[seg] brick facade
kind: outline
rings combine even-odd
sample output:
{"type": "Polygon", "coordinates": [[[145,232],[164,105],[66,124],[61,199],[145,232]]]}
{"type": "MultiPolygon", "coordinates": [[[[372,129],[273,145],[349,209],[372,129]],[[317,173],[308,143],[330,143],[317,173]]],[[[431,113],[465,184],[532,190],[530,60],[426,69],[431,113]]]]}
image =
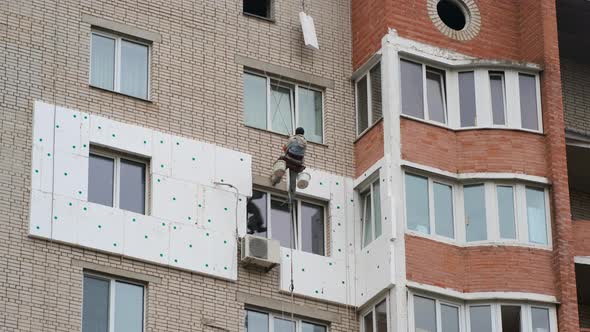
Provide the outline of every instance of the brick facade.
{"type": "Polygon", "coordinates": [[[372,127],[357,140],[354,145],[355,157],[355,177],[361,176],[364,172],[381,159],[384,155],[384,149],[383,142],[384,144],[383,129],[383,122],[381,119],[377,124],[372,127]]]}

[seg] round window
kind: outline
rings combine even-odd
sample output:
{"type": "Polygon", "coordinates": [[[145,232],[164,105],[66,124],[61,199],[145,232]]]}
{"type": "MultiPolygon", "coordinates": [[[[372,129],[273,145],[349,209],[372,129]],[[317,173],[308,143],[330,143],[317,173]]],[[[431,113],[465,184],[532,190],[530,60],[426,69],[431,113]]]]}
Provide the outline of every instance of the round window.
{"type": "Polygon", "coordinates": [[[475,37],[479,32],[481,22],[481,18],[477,7],[474,0],[427,0],[428,14],[435,25],[441,32],[449,37],[459,40],[469,40],[475,37]]]}

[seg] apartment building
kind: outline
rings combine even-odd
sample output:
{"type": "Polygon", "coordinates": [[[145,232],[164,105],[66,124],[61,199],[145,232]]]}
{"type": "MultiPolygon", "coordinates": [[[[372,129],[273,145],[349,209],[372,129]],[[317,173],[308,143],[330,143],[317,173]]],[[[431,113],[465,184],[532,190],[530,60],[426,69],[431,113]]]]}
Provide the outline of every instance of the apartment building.
{"type": "Polygon", "coordinates": [[[2,331],[171,331],[324,332],[328,331],[529,332],[590,331],[590,290],[585,282],[590,275],[590,213],[586,174],[590,136],[585,85],[590,75],[583,34],[590,5],[585,1],[509,0],[320,0],[116,1],[27,1],[5,2],[0,7],[1,83],[2,99],[0,226],[0,326],[2,331]],[[305,162],[312,181],[289,200],[286,181],[272,187],[268,176],[285,140],[298,126],[305,128],[308,145],[305,162]],[[313,18],[319,49],[306,47],[300,19],[301,11],[313,18]]]}

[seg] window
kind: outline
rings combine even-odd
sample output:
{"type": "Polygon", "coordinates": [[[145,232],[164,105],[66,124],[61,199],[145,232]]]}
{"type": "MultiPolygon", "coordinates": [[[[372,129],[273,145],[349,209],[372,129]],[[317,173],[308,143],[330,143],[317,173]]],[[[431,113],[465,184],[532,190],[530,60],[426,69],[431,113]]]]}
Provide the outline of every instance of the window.
{"type": "Polygon", "coordinates": [[[458,75],[459,82],[460,110],[461,127],[471,127],[475,126],[477,122],[475,89],[474,72],[470,71],[471,72],[460,72],[458,75]]]}
{"type": "Polygon", "coordinates": [[[402,103],[402,113],[408,115],[441,123],[446,123],[446,101],[445,78],[445,72],[419,64],[405,60],[401,60],[401,81],[402,103]]]}
{"type": "Polygon", "coordinates": [[[126,281],[91,275],[84,275],[83,290],[83,332],[139,332],[143,331],[144,313],[144,286],[126,281]]]}
{"type": "Polygon", "coordinates": [[[368,188],[361,192],[362,212],[362,233],[363,231],[362,240],[362,247],[364,247],[371,243],[374,239],[378,238],[382,233],[381,209],[380,186],[379,179],[370,184],[368,188]]]}
{"type": "Polygon", "coordinates": [[[369,127],[380,119],[382,118],[381,74],[380,63],[378,63],[364,76],[356,82],[356,94],[357,98],[356,102],[357,106],[357,134],[361,134],[369,127]]]}
{"type": "Polygon", "coordinates": [[[497,203],[499,222],[500,233],[500,237],[504,239],[516,239],[515,211],[514,194],[514,190],[512,186],[496,186],[497,198],[497,203]]]}
{"type": "Polygon", "coordinates": [[[454,230],[453,193],[452,186],[423,177],[406,173],[406,206],[407,228],[425,234],[435,234],[449,238],[454,238],[454,230]]]}
{"type": "Polygon", "coordinates": [[[88,200],[91,202],[122,209],[142,214],[146,214],[146,174],[147,163],[134,158],[123,157],[112,153],[92,150],[90,154],[89,159],[88,200]]]}
{"type": "Polygon", "coordinates": [[[476,306],[470,306],[469,310],[470,320],[470,330],[473,332],[493,332],[492,321],[492,313],[490,305],[480,305],[476,306]]]}
{"type": "Polygon", "coordinates": [[[325,230],[326,225],[325,205],[315,203],[310,201],[302,200],[293,200],[293,205],[296,223],[297,224],[293,225],[287,199],[282,196],[254,190],[252,196],[247,203],[247,232],[254,235],[271,238],[279,241],[282,247],[290,248],[293,244],[294,249],[299,249],[303,251],[321,255],[326,255],[325,230]]]}
{"type": "Polygon", "coordinates": [[[460,332],[460,327],[459,306],[454,304],[449,303],[417,295],[413,295],[414,332],[460,332]]]}
{"type": "Polygon", "coordinates": [[[387,301],[388,300],[384,299],[376,305],[370,308],[368,312],[363,315],[362,324],[362,328],[361,332],[388,332],[388,318],[387,301]]]}
{"type": "Polygon", "coordinates": [[[323,92],[313,87],[295,84],[249,72],[244,72],[244,121],[247,126],[268,130],[287,135],[292,134],[297,126],[303,127],[308,141],[319,143],[323,143],[323,92]]]}
{"type": "Polygon", "coordinates": [[[93,31],[91,37],[91,49],[90,84],[100,88],[117,92],[143,99],[148,99],[149,81],[149,44],[128,38],[99,31],[93,31]]]}
{"type": "Polygon", "coordinates": [[[291,319],[290,315],[285,316],[281,316],[270,313],[258,311],[256,310],[246,309],[245,316],[245,324],[246,332],[293,332],[297,331],[304,332],[327,332],[327,327],[324,325],[309,321],[308,320],[299,318],[291,319]]]}
{"type": "Polygon", "coordinates": [[[484,184],[464,186],[465,225],[466,223],[466,239],[468,242],[475,241],[487,240],[487,231],[486,210],[484,184]]]}
{"type": "Polygon", "coordinates": [[[243,13],[249,15],[255,16],[268,19],[271,19],[271,0],[243,0],[243,13]]]}
{"type": "Polygon", "coordinates": [[[513,305],[501,305],[501,312],[502,332],[521,332],[521,307],[513,305]]]}
{"type": "Polygon", "coordinates": [[[539,130],[539,113],[537,101],[537,97],[536,76],[524,74],[519,74],[520,105],[521,111],[521,120],[522,128],[534,130],[539,130]]]}
{"type": "Polygon", "coordinates": [[[542,244],[548,244],[545,199],[545,194],[544,190],[535,188],[527,187],[526,190],[526,204],[529,235],[529,241],[533,243],[542,244]]]}
{"type": "Polygon", "coordinates": [[[531,310],[532,323],[532,327],[534,332],[551,332],[550,325],[550,320],[549,309],[545,308],[541,308],[533,307],[531,310]]]}
{"type": "Polygon", "coordinates": [[[496,125],[505,125],[506,121],[505,108],[506,110],[505,101],[505,93],[504,72],[489,72],[490,88],[493,124],[496,125]]]}

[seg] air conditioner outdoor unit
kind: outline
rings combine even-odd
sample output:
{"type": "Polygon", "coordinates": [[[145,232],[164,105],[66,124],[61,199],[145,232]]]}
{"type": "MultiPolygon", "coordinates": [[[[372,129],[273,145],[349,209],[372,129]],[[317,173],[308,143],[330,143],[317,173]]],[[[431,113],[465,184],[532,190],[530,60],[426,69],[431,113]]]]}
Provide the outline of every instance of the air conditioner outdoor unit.
{"type": "Polygon", "coordinates": [[[243,265],[250,266],[257,266],[269,269],[280,263],[280,245],[279,241],[251,235],[245,235],[241,242],[241,261],[243,265]]]}

